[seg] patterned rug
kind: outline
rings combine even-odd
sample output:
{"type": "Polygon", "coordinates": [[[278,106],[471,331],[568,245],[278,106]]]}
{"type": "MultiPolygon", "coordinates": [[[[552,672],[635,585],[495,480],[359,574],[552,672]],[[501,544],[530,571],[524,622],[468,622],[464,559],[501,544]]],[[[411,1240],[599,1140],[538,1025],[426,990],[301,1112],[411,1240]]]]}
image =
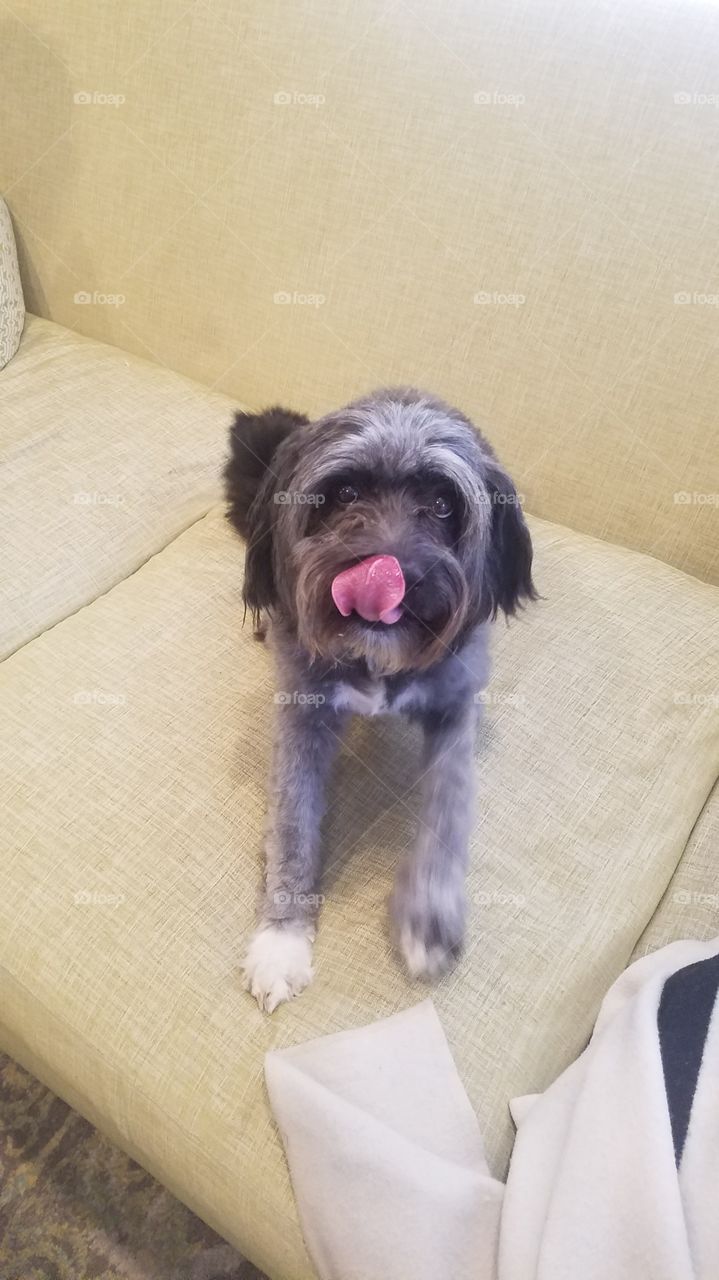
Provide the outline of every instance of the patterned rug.
{"type": "Polygon", "coordinates": [[[263,1280],[259,1272],[132,1161],[102,1137],[95,1129],[11,1060],[0,1054],[0,1277],[4,1280],[263,1280]]]}

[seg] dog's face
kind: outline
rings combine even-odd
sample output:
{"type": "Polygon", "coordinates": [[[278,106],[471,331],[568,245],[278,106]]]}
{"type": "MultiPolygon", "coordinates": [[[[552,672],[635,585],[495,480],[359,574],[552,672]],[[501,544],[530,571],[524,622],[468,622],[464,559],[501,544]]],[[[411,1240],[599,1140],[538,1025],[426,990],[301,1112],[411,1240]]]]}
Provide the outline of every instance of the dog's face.
{"type": "Polygon", "coordinates": [[[248,542],[244,599],[252,610],[279,611],[309,655],[342,662],[363,659],[376,675],[426,669],[454,647],[466,630],[502,610],[509,614],[535,594],[531,577],[531,542],[513,484],[478,431],[460,412],[419,391],[390,390],[378,392],[313,422],[278,408],[256,417],[239,414],[231,433],[232,457],[226,470],[230,518],[248,542]],[[352,581],[374,557],[383,557],[382,565],[398,565],[400,601],[389,622],[375,619],[358,594],[359,605],[344,617],[335,601],[334,585],[342,574],[352,581]]]}

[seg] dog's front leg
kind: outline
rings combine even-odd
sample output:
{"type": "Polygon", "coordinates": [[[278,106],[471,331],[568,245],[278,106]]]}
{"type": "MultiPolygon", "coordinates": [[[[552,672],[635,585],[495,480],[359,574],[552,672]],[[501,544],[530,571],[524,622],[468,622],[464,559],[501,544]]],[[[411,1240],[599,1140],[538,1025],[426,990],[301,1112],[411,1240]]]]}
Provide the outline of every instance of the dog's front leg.
{"type": "Polygon", "coordinates": [[[465,877],[472,810],[473,750],[477,709],[471,704],[441,713],[429,713],[422,718],[424,733],[424,754],[419,825],[415,848],[400,867],[394,889],[391,907],[395,937],[411,976],[430,979],[448,969],[461,952],[465,922],[465,877]]]}
{"type": "Polygon", "coordinates": [[[324,705],[293,702],[279,705],[270,789],[270,810],[266,844],[266,884],[258,927],[252,936],[244,962],[245,984],[262,1008],[270,1014],[279,1004],[299,994],[312,979],[312,945],[319,899],[317,894],[320,871],[320,829],[325,806],[325,789],[330,769],[338,748],[345,718],[324,705]]]}

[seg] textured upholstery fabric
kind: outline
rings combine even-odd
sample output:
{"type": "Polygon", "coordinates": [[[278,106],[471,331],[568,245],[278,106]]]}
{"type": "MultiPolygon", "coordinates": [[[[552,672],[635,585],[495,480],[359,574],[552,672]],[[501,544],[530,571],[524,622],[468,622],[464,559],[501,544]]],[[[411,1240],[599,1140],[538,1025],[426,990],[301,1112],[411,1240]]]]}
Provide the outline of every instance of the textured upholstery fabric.
{"type": "Polygon", "coordinates": [[[240,989],[238,966],[258,887],[273,687],[268,655],[241,628],[241,549],[213,507],[233,396],[255,406],[280,399],[314,414],[384,381],[428,385],[483,421],[534,514],[649,553],[653,560],[535,520],[541,603],[496,636],[496,673],[477,750],[480,799],[470,879],[473,925],[466,957],[435,991],[437,1008],[499,1176],[512,1143],[507,1098],[544,1087],[584,1045],[601,997],[630,956],[678,935],[715,933],[716,797],[719,665],[716,591],[662,563],[719,582],[716,295],[712,294],[719,213],[715,187],[717,7],[641,0],[630,6],[475,0],[312,0],[312,4],[174,0],[124,7],[13,0],[0,6],[4,103],[12,119],[0,146],[0,184],[14,220],[29,316],[20,349],[0,375],[1,603],[0,829],[0,1044],[94,1121],[273,1276],[295,1280],[311,1275],[262,1081],[263,1051],[391,1014],[425,994],[405,979],[386,941],[384,903],[398,858],[411,838],[413,733],[401,723],[356,724],[342,759],[327,834],[328,865],[315,985],[269,1020],[240,989]]]}
{"type": "MultiPolygon", "coordinates": [[[[269,1115],[262,1079],[263,1051],[367,1022],[415,1003],[426,991],[405,979],[386,939],[385,900],[399,855],[411,838],[414,732],[399,721],[357,723],[343,754],[326,834],[327,866],[315,981],[300,999],[268,1019],[241,989],[238,967],[261,875],[261,838],[273,705],[269,656],[241,626],[241,550],[217,508],[106,594],[13,654],[0,667],[3,892],[0,896],[1,1045],[87,1115],[270,1274],[286,1280],[310,1276],[281,1149],[269,1115]]],[[[472,916],[467,955],[433,995],[463,1082],[480,1119],[492,1171],[502,1175],[512,1138],[507,1098],[543,1088],[583,1047],[603,992],[625,964],[673,873],[719,767],[719,725],[711,700],[719,672],[717,590],[643,556],[534,520],[538,585],[545,599],[509,627],[496,627],[496,668],[477,754],[480,799],[469,882],[472,916]]]]}
{"type": "Polygon", "coordinates": [[[107,590],[202,515],[219,496],[219,473],[233,408],[231,402],[148,362],[77,335],[50,322],[29,315],[19,352],[0,376],[0,544],[3,548],[0,587],[0,658],[107,590]]]}
{"type": "MultiPolygon", "coordinates": [[[[681,860],[657,909],[637,944],[634,959],[671,942],[684,938],[710,940],[719,934],[719,789],[717,782],[698,819],[681,860]]],[[[711,703],[719,720],[719,693],[715,692],[711,703]]]]}
{"type": "Polygon", "coordinates": [[[715,262],[719,215],[715,178],[718,6],[647,0],[626,4],[456,0],[315,0],[305,5],[273,0],[160,0],[153,4],[104,6],[100,23],[92,6],[45,0],[8,0],[3,6],[3,99],[13,118],[0,150],[0,181],[15,219],[29,309],[166,364],[253,404],[285,398],[314,414],[382,382],[426,384],[491,425],[491,435],[535,514],[651,553],[705,579],[719,580],[716,388],[719,377],[715,262]]]}
{"type": "Polygon", "coordinates": [[[10,216],[4,201],[0,198],[0,371],[16,352],[22,334],[25,312],[16,248],[10,216]]]}

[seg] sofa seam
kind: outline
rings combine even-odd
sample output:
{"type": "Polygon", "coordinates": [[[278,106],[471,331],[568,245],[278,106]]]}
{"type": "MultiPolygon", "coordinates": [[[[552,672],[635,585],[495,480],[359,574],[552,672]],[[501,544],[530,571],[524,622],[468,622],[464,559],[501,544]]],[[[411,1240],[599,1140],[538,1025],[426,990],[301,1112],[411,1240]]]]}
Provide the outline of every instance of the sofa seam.
{"type": "Polygon", "coordinates": [[[119,587],[130,580],[157,557],[163,554],[181,537],[203,521],[217,507],[223,505],[219,502],[213,503],[196,518],[178,530],[164,543],[151,552],[131,570],[94,596],[24,641],[4,656],[0,664],[0,670],[17,655],[51,633],[57,628],[111,594],[119,587]]]}

